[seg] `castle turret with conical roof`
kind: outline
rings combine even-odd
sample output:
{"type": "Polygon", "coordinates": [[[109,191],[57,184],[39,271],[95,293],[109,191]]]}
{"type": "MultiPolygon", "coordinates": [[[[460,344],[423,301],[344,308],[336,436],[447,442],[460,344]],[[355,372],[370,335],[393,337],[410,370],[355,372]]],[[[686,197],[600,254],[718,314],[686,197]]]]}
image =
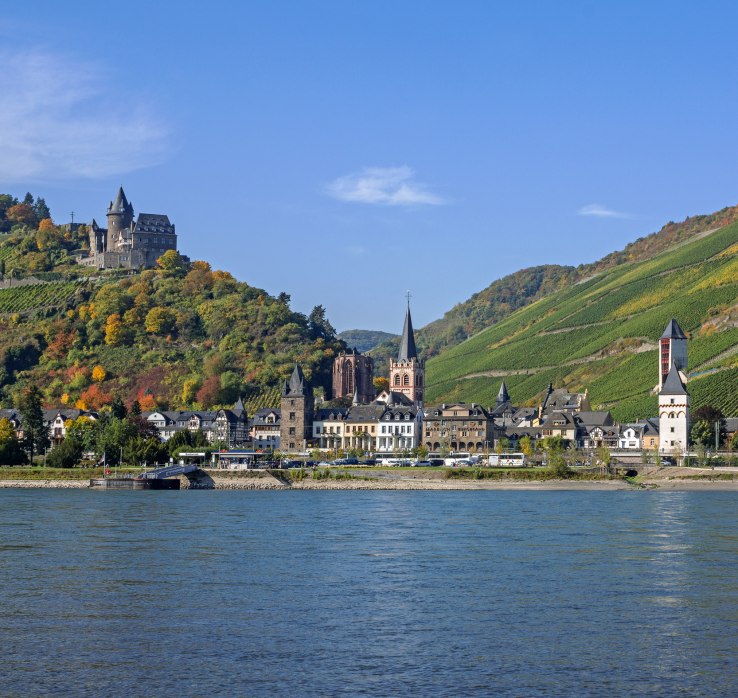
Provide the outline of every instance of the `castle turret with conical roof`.
{"type": "Polygon", "coordinates": [[[402,335],[397,360],[390,359],[390,392],[401,393],[417,403],[422,403],[424,395],[424,360],[418,358],[416,347],[408,297],[408,301],[402,335]]]}
{"type": "Polygon", "coordinates": [[[108,224],[106,249],[111,250],[118,246],[123,238],[125,230],[131,227],[134,217],[134,210],[132,205],[127,199],[122,187],[120,186],[114,201],[110,202],[107,213],[108,224]]]}

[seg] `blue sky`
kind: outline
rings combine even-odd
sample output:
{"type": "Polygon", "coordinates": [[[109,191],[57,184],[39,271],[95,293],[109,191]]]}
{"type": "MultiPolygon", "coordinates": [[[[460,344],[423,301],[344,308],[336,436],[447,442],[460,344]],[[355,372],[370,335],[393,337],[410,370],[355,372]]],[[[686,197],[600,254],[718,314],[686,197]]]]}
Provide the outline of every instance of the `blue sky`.
{"type": "Polygon", "coordinates": [[[0,190],[21,196],[28,190],[46,197],[56,221],[103,219],[106,205],[121,182],[137,212],[167,213],[178,228],[181,251],[273,293],[290,292],[294,309],[305,312],[322,303],[335,327],[401,331],[406,290],[411,290],[414,324],[422,327],[500,276],[534,264],[590,262],[669,221],[735,204],[738,176],[738,45],[734,37],[738,6],[728,2],[317,2],[0,3],[0,190]]]}

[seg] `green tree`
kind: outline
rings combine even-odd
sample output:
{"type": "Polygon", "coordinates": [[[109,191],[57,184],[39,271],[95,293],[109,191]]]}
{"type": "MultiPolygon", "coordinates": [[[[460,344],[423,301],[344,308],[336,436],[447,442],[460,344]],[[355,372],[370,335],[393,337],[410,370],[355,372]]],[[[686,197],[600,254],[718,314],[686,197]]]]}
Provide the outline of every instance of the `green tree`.
{"type": "Polygon", "coordinates": [[[151,334],[159,334],[164,335],[169,334],[174,330],[177,318],[176,314],[168,308],[158,306],[153,308],[147,313],[144,324],[147,332],[151,334]]]}
{"type": "Polygon", "coordinates": [[[186,274],[188,267],[181,255],[175,250],[167,250],[163,255],[156,260],[157,264],[167,275],[174,276],[183,276],[186,274]]]}
{"type": "Polygon", "coordinates": [[[701,446],[708,446],[714,437],[713,425],[706,420],[700,420],[694,423],[693,423],[690,434],[692,442],[701,446]]]}
{"type": "Polygon", "coordinates": [[[5,465],[19,465],[27,462],[27,457],[18,440],[15,430],[10,422],[7,418],[3,417],[0,421],[0,464],[5,465]]]}
{"type": "Polygon", "coordinates": [[[83,450],[83,443],[73,436],[67,435],[67,437],[50,452],[47,458],[47,463],[50,467],[61,468],[71,468],[78,464],[82,456],[83,450]]]}
{"type": "Polygon", "coordinates": [[[34,385],[22,391],[19,408],[23,417],[24,446],[28,452],[31,463],[35,454],[40,453],[50,445],[49,435],[43,412],[41,390],[34,385]]]}

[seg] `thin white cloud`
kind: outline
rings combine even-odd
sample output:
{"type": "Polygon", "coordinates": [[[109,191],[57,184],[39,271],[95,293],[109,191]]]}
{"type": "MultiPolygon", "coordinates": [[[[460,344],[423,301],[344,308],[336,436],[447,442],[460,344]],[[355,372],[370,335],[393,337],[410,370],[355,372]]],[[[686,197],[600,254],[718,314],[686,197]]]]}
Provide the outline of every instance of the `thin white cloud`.
{"type": "Polygon", "coordinates": [[[594,203],[582,207],[577,211],[577,215],[584,216],[590,216],[604,218],[613,218],[628,219],[633,217],[629,214],[613,210],[599,204],[594,203]]]}
{"type": "Polygon", "coordinates": [[[0,135],[0,181],[8,183],[39,179],[61,179],[73,177],[105,177],[152,165],[160,161],[166,152],[166,129],[145,109],[139,106],[134,95],[121,95],[117,86],[112,90],[101,71],[93,65],[77,62],[67,57],[44,51],[12,52],[7,49],[0,51],[0,135]]]}
{"type": "Polygon", "coordinates": [[[339,177],[328,185],[327,191],[330,196],[343,201],[383,205],[439,205],[445,203],[443,199],[429,191],[424,184],[414,181],[414,171],[407,166],[384,168],[364,168],[359,172],[339,177]]]}

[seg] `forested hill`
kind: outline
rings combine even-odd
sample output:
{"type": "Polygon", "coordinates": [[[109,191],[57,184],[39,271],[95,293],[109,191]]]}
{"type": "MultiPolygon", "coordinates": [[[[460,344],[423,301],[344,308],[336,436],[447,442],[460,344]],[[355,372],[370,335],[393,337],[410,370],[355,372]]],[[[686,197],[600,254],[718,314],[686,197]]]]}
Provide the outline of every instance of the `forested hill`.
{"type": "MultiPolygon", "coordinates": [[[[512,312],[554,292],[571,286],[594,275],[624,264],[647,260],[677,245],[738,220],[738,205],[707,215],[692,216],[679,223],[669,222],[658,231],[628,244],[623,250],[611,253],[594,263],[575,266],[545,265],[523,269],[493,282],[487,287],[451,309],[441,318],[416,331],[416,340],[420,351],[427,358],[435,356],[446,348],[455,346],[506,317],[512,312]]],[[[377,346],[372,352],[378,365],[385,365],[387,357],[396,354],[399,340],[395,339],[377,346]]]]}
{"type": "Polygon", "coordinates": [[[689,390],[694,408],[709,404],[729,415],[738,415],[738,221],[703,235],[691,234],[686,241],[645,260],[621,262],[544,297],[515,312],[461,344],[447,349],[427,362],[426,398],[429,403],[462,400],[493,404],[503,378],[514,404],[537,404],[549,382],[573,390],[589,389],[593,408],[610,409],[617,419],[624,421],[656,415],[656,396],[651,392],[657,381],[657,342],[670,318],[676,318],[689,337],[689,390]]]}
{"type": "Polygon", "coordinates": [[[363,353],[369,351],[382,343],[400,337],[397,335],[383,331],[363,330],[345,330],[338,334],[339,339],[343,340],[349,348],[354,348],[358,351],[363,353]]]}
{"type": "Polygon", "coordinates": [[[290,310],[290,298],[285,293],[275,297],[201,261],[187,263],[175,252],[166,252],[160,261],[161,268],[135,273],[88,269],[75,264],[74,254],[86,254],[87,230],[83,227],[55,226],[47,209],[43,209],[29,193],[24,202],[0,195],[0,275],[6,288],[0,289],[0,404],[11,407],[23,385],[36,384],[42,389],[46,405],[99,409],[118,396],[128,403],[138,399],[143,408],[208,408],[232,405],[240,395],[245,397],[252,412],[258,406],[278,404],[278,388],[298,360],[314,385],[329,385],[333,356],[344,347],[319,306],[308,316],[290,310]]]}

